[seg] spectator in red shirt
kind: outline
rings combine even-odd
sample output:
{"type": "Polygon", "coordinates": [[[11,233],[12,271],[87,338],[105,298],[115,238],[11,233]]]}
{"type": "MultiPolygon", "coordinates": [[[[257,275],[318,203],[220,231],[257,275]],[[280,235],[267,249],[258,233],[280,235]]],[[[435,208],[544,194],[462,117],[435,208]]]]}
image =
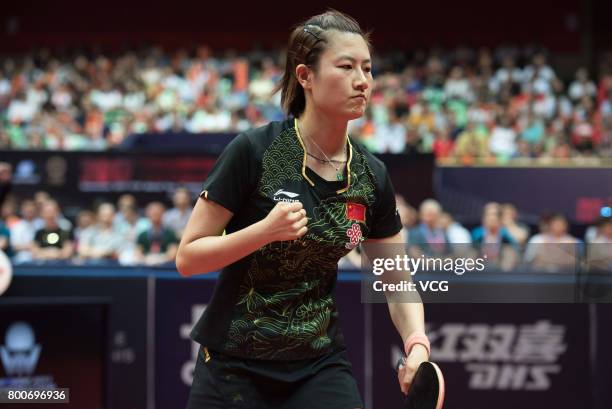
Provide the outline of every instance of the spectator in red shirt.
{"type": "Polygon", "coordinates": [[[435,140],[433,144],[433,151],[436,159],[443,159],[450,158],[452,155],[454,144],[446,130],[441,130],[436,132],[436,136],[435,140]]]}

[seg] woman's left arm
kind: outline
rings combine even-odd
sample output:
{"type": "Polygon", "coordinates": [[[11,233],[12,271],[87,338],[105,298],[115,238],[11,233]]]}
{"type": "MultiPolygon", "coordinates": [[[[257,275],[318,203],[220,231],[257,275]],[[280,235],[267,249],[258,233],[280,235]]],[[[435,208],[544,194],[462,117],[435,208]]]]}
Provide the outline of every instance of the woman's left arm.
{"type": "MultiPolygon", "coordinates": [[[[422,302],[418,299],[403,302],[389,301],[389,297],[387,297],[388,301],[387,303],[391,319],[395,327],[400,335],[405,346],[409,337],[419,334],[425,334],[424,310],[422,302]]],[[[405,245],[401,233],[399,233],[391,237],[379,239],[367,239],[362,247],[366,256],[370,260],[377,258],[394,259],[398,256],[403,259],[405,252],[405,245]],[[368,246],[371,244],[375,244],[375,246],[368,246]]],[[[412,345],[408,355],[406,364],[398,374],[401,389],[403,393],[407,393],[415,373],[421,363],[429,359],[429,346],[419,342],[412,345]]]]}

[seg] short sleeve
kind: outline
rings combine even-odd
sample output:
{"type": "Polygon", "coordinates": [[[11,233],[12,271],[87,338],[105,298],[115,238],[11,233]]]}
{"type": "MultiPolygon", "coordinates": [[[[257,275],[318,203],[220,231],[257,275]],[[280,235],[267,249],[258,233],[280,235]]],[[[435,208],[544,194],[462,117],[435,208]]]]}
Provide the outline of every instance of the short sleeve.
{"type": "Polygon", "coordinates": [[[385,169],[384,177],[384,181],[381,187],[379,195],[375,204],[373,218],[371,228],[368,238],[385,238],[393,236],[402,230],[401,220],[396,206],[395,193],[392,183],[388,174],[385,169]]]}
{"type": "Polygon", "coordinates": [[[203,185],[200,196],[213,201],[219,204],[234,213],[238,212],[254,188],[252,177],[255,172],[253,160],[248,137],[244,134],[238,134],[226,147],[218,158],[216,162],[203,185]]]}

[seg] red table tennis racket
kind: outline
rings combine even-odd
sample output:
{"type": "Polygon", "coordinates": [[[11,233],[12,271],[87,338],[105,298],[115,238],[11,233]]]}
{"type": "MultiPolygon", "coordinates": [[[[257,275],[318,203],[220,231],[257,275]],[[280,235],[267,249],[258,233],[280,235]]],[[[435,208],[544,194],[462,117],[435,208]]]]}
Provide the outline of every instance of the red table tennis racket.
{"type": "MultiPolygon", "coordinates": [[[[445,391],[444,380],[440,369],[434,362],[422,362],[416,372],[409,390],[405,398],[404,409],[442,409],[444,400],[444,395],[445,391]]],[[[401,358],[398,363],[396,369],[399,370],[405,363],[405,358],[401,358]]]]}

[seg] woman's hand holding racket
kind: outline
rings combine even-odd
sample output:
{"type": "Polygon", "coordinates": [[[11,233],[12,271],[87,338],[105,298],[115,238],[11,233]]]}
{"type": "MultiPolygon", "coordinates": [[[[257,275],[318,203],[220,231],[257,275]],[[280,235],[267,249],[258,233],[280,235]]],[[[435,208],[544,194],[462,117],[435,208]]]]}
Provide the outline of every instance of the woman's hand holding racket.
{"type": "Polygon", "coordinates": [[[428,350],[422,345],[417,344],[412,349],[409,356],[407,358],[403,358],[402,364],[398,366],[398,379],[402,393],[405,395],[407,394],[413,381],[415,375],[421,363],[428,361],[428,350]]]}
{"type": "Polygon", "coordinates": [[[414,346],[408,358],[402,357],[397,364],[398,377],[402,392],[406,394],[403,409],[442,409],[444,400],[445,390],[444,378],[439,367],[434,363],[427,360],[427,350],[423,347],[414,346]],[[425,354],[425,359],[423,360],[423,354],[425,354]]]}

